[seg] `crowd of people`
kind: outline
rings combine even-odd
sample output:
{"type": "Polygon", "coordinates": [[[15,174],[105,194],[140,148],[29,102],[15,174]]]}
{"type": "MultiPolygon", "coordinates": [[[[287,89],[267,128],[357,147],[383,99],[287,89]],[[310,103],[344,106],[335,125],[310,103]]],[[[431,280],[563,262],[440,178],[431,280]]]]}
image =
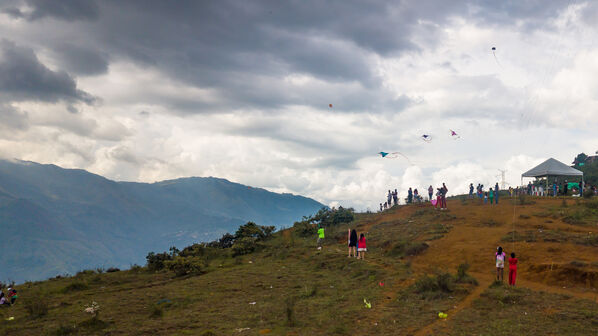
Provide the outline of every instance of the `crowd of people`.
{"type": "MultiPolygon", "coordinates": [[[[426,200],[425,196],[420,193],[417,188],[409,187],[405,200],[405,204],[420,203],[427,201],[430,201],[434,207],[443,210],[447,210],[446,198],[447,192],[448,194],[448,189],[443,182],[442,187],[436,188],[436,199],[433,198],[434,194],[434,188],[431,184],[427,190],[428,194],[428,198],[426,200]]],[[[393,191],[389,190],[388,191],[385,203],[380,203],[380,212],[391,208],[399,204],[399,199],[397,189],[393,191]]]]}
{"type": "Polygon", "coordinates": [[[568,180],[564,180],[562,184],[557,180],[555,179],[552,184],[547,184],[540,181],[536,183],[528,182],[528,185],[509,189],[511,196],[525,195],[532,196],[537,196],[541,197],[548,196],[556,197],[560,195],[565,196],[569,195],[574,196],[582,196],[587,193],[591,193],[594,195],[598,195],[598,190],[596,186],[583,181],[573,182],[569,182],[568,180]]]}
{"type": "Polygon", "coordinates": [[[469,198],[472,199],[475,197],[479,198],[480,202],[494,204],[499,204],[499,194],[500,190],[497,182],[494,187],[489,188],[489,190],[485,190],[483,184],[479,184],[475,188],[475,196],[474,193],[474,188],[473,183],[470,183],[469,190],[469,198]]]}

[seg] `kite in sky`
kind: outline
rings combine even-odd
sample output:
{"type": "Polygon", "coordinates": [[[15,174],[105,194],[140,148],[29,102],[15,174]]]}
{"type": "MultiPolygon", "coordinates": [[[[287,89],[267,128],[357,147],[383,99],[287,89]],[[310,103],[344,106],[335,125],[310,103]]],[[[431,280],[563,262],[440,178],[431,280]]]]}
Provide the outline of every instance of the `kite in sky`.
{"type": "Polygon", "coordinates": [[[496,47],[492,47],[492,52],[494,56],[496,62],[498,66],[502,68],[502,66],[498,60],[497,56],[496,55],[496,47]]]}
{"type": "Polygon", "coordinates": [[[427,142],[431,142],[432,140],[432,136],[427,134],[423,134],[421,137],[421,139],[427,142]]]}
{"type": "Polygon", "coordinates": [[[459,139],[460,137],[455,131],[451,130],[450,129],[451,135],[452,136],[454,140],[459,139]]]}

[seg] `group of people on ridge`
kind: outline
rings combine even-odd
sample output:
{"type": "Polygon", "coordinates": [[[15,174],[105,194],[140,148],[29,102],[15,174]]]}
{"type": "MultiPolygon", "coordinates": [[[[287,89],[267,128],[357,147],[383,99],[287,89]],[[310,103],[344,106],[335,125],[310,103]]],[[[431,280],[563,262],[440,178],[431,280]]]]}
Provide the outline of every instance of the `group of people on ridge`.
{"type": "MultiPolygon", "coordinates": [[[[435,208],[440,208],[442,211],[447,209],[446,201],[446,197],[448,190],[444,182],[441,187],[436,189],[436,200],[434,201],[433,197],[434,193],[434,189],[431,184],[427,190],[429,199],[431,201],[435,208]]],[[[394,206],[398,204],[398,193],[396,188],[394,191],[388,190],[387,199],[384,203],[380,203],[380,210],[381,212],[394,206]]],[[[426,199],[419,192],[417,188],[413,189],[414,188],[409,187],[407,194],[407,198],[405,198],[406,204],[417,203],[422,202],[426,199]]]]}
{"type": "MultiPolygon", "coordinates": [[[[484,184],[478,184],[476,188],[475,187],[477,197],[485,204],[490,200],[490,204],[494,204],[494,201],[497,205],[499,201],[499,186],[497,182],[493,188],[489,188],[489,191],[484,191],[484,184]]],[[[474,198],[474,188],[473,183],[470,183],[469,190],[469,198],[474,198]]]]}

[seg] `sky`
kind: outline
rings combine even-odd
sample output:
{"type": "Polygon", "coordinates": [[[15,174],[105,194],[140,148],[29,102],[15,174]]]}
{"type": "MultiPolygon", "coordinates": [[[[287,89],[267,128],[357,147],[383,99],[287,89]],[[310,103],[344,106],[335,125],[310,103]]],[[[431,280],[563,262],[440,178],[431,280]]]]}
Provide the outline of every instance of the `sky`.
{"type": "Polygon", "coordinates": [[[488,186],[500,181],[500,170],[506,170],[506,183],[519,185],[521,173],[551,157],[569,164],[578,153],[595,154],[598,144],[598,3],[578,0],[409,1],[297,0],[246,1],[62,0],[3,0],[0,4],[0,158],[26,160],[88,170],[114,180],[150,182],[188,176],[213,176],[274,191],[305,195],[332,206],[343,205],[362,210],[378,208],[388,189],[398,189],[404,198],[409,187],[421,189],[446,183],[450,194],[465,193],[470,183],[488,186]],[[380,158],[379,151],[403,153],[396,159],[380,158]],[[431,142],[421,140],[423,133],[431,136],[431,142]],[[451,137],[450,130],[456,131],[461,138],[451,137]]]}

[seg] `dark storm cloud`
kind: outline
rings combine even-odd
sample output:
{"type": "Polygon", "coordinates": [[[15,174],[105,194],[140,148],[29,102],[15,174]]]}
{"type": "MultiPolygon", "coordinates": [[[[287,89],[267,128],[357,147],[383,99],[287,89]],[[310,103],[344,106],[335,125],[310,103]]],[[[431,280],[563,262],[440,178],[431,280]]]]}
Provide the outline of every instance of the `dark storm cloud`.
{"type": "Polygon", "coordinates": [[[32,8],[32,12],[24,12],[14,5],[18,3],[17,1],[12,1],[12,6],[7,6],[3,11],[8,14],[18,18],[25,18],[32,21],[49,17],[67,21],[84,20],[93,20],[99,17],[99,8],[95,1],[91,0],[86,0],[82,1],[78,0],[62,0],[58,1],[40,0],[25,0],[24,3],[27,7],[32,8]]]}
{"type": "Polygon", "coordinates": [[[39,61],[33,50],[18,46],[14,43],[3,39],[0,43],[0,95],[4,100],[13,101],[33,101],[56,102],[60,101],[73,102],[83,102],[89,104],[93,103],[94,99],[91,95],[78,89],[74,80],[69,74],[63,71],[56,72],[51,70],[39,61]]]}
{"type": "Polygon", "coordinates": [[[57,55],[56,59],[60,62],[62,68],[72,73],[83,75],[96,75],[106,73],[108,70],[108,56],[104,53],[94,49],[80,46],[69,43],[64,43],[58,47],[55,51],[57,55]]]}
{"type": "MultiPolygon", "coordinates": [[[[234,0],[169,2],[153,0],[56,1],[26,0],[26,4],[33,9],[27,14],[33,29],[40,18],[52,18],[69,23],[74,43],[69,45],[52,43],[44,47],[54,51],[62,68],[76,74],[91,75],[107,72],[109,61],[123,60],[159,70],[164,76],[187,85],[213,90],[222,98],[217,101],[198,98],[185,99],[164,97],[164,105],[187,112],[218,112],[242,108],[275,110],[288,105],[324,106],[333,101],[338,104],[352,105],[347,110],[371,112],[385,108],[395,111],[400,107],[383,88],[375,66],[375,57],[397,56],[435,47],[442,38],[444,27],[455,17],[463,17],[480,25],[499,26],[519,25],[524,29],[533,29],[545,25],[569,4],[562,1],[438,1],[424,0],[416,1],[290,0],[238,1],[234,0]],[[320,81],[316,91],[284,80],[290,75],[304,75],[320,81]],[[353,84],[350,90],[338,86],[353,84]]],[[[3,10],[14,14],[16,0],[3,10]]]]}

